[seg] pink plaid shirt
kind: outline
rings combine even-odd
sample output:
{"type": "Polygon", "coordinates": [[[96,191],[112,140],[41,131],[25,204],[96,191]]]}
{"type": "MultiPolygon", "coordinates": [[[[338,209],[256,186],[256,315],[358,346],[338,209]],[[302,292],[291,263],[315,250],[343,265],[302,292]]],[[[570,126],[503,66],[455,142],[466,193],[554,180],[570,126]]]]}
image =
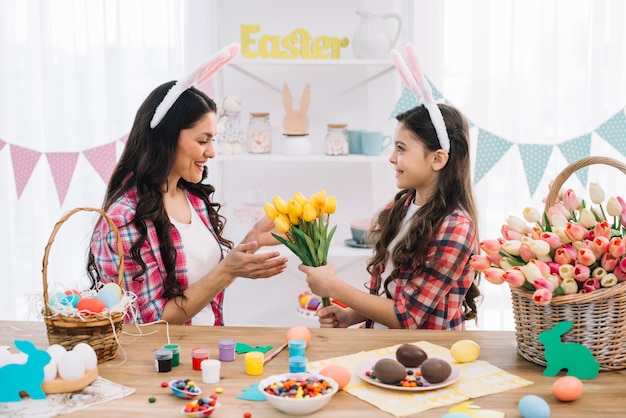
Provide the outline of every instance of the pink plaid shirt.
{"type": "MultiPolygon", "coordinates": [[[[134,187],[108,208],[107,213],[119,230],[124,256],[124,288],[137,296],[135,304],[138,323],[149,323],[159,320],[167,300],[164,296],[164,279],[166,273],[155,228],[151,222],[146,223],[147,237],[139,252],[146,265],[146,270],[142,276],[132,279],[141,268],[130,258],[130,248],[140,235],[133,222],[138,199],[137,192],[134,187]]],[[[96,226],[91,243],[91,249],[103,283],[117,282],[119,261],[115,236],[104,219],[100,219],[96,226]]],[[[171,229],[173,243],[176,250],[176,276],[183,291],[188,287],[188,279],[185,256],[180,235],[177,229],[172,224],[171,229]]],[[[203,201],[195,195],[186,192],[189,201],[211,233],[215,234],[208,217],[208,211],[203,201]]],[[[224,325],[222,309],[224,293],[222,290],[210,303],[215,316],[215,325],[224,325]]],[[[126,315],[125,321],[131,323],[133,319],[126,315]]],[[[188,320],[187,325],[192,323],[188,320]]]]}
{"type": "MultiPolygon", "coordinates": [[[[473,281],[474,271],[470,266],[469,261],[474,250],[476,231],[473,223],[462,208],[458,208],[444,219],[435,237],[428,247],[424,265],[420,265],[416,258],[410,267],[401,269],[394,288],[392,283],[390,287],[395,303],[395,313],[402,327],[409,329],[464,329],[463,300],[473,281]]],[[[370,294],[378,294],[382,285],[380,276],[372,276],[370,282],[370,294]]],[[[367,321],[367,328],[373,325],[371,321],[367,321]]]]}

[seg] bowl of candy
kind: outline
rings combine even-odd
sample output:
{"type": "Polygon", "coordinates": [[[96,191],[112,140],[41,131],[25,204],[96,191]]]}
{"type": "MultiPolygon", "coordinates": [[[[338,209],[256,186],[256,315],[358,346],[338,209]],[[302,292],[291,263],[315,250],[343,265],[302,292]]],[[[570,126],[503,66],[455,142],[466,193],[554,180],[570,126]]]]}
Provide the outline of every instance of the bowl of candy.
{"type": "Polygon", "coordinates": [[[289,415],[308,415],[324,407],[338,390],[338,385],[336,381],[329,377],[318,374],[310,373],[286,373],[284,374],[275,375],[262,379],[259,383],[259,389],[265,396],[269,403],[277,409],[289,415]]]}
{"type": "Polygon", "coordinates": [[[185,405],[181,410],[181,413],[187,417],[206,417],[211,415],[214,411],[220,405],[217,401],[217,395],[213,394],[206,398],[202,398],[188,402],[185,405]]]}
{"type": "Polygon", "coordinates": [[[178,397],[184,399],[192,399],[198,396],[202,393],[202,390],[197,386],[193,380],[189,379],[177,379],[169,382],[169,386],[174,394],[178,397]]]}

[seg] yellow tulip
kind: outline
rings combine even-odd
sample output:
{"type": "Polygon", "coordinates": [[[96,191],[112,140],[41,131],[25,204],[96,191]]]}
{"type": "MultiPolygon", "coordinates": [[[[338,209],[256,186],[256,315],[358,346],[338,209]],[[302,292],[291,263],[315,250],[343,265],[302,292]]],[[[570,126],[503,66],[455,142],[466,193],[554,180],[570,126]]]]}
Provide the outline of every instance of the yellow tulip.
{"type": "Polygon", "coordinates": [[[286,215],[282,214],[280,214],[274,219],[274,223],[277,229],[280,233],[285,233],[289,231],[291,227],[291,224],[289,220],[286,215]]]}
{"type": "Polygon", "coordinates": [[[297,192],[294,196],[294,200],[300,204],[302,207],[307,201],[307,200],[305,196],[300,192],[297,192]]]}
{"type": "Polygon", "coordinates": [[[298,202],[294,200],[288,202],[288,208],[287,213],[290,217],[299,218],[302,216],[302,205],[298,202]]]}
{"type": "Polygon", "coordinates": [[[336,210],[337,203],[336,198],[335,196],[329,196],[327,200],[325,205],[323,209],[323,212],[329,214],[333,214],[336,210]]]}
{"type": "Polygon", "coordinates": [[[325,190],[321,190],[317,192],[319,193],[314,194],[311,198],[311,202],[316,209],[323,209],[326,204],[326,192],[325,190]]]}
{"type": "Polygon", "coordinates": [[[288,215],[289,220],[291,224],[295,226],[299,225],[300,221],[300,218],[298,217],[293,217],[292,215],[288,215]]]}
{"type": "Polygon", "coordinates": [[[264,205],[264,210],[266,214],[269,219],[274,220],[278,214],[278,213],[273,205],[267,202],[264,205]]]}
{"type": "Polygon", "coordinates": [[[281,214],[287,214],[288,207],[287,202],[286,202],[279,196],[274,196],[272,199],[272,203],[273,203],[276,210],[281,214]]]}
{"type": "Polygon", "coordinates": [[[316,210],[310,202],[307,202],[303,207],[303,212],[302,216],[305,222],[313,222],[317,217],[317,212],[316,210]]]}

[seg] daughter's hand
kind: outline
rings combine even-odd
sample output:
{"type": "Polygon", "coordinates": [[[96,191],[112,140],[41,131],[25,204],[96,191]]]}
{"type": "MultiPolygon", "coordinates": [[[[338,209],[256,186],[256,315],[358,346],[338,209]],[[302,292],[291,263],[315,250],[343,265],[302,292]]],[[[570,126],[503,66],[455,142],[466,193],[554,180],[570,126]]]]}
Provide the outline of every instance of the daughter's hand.
{"type": "Polygon", "coordinates": [[[313,293],[323,298],[326,297],[332,297],[332,292],[334,287],[334,283],[339,280],[336,275],[335,267],[331,262],[326,265],[318,267],[312,267],[302,264],[297,267],[307,275],[306,280],[312,293],[313,293]]]}

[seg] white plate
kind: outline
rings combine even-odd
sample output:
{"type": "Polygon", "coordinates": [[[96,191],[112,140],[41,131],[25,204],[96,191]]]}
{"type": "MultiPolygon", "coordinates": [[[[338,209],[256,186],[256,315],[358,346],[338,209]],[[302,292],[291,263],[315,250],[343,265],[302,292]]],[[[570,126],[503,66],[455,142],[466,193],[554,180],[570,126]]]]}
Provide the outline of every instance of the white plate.
{"type": "MultiPolygon", "coordinates": [[[[429,384],[424,386],[406,387],[382,383],[377,379],[373,379],[366,375],[366,372],[374,370],[373,368],[377,361],[383,358],[388,358],[396,360],[395,354],[394,356],[379,357],[366,360],[359,364],[356,369],[359,378],[368,383],[377,386],[393,390],[413,392],[433,390],[448,386],[460,379],[461,375],[460,369],[457,367],[451,364],[452,371],[450,376],[444,381],[434,384],[429,384]]],[[[420,366],[415,368],[407,368],[407,370],[420,371],[420,366]]],[[[422,382],[428,382],[422,378],[422,382]]]]}

